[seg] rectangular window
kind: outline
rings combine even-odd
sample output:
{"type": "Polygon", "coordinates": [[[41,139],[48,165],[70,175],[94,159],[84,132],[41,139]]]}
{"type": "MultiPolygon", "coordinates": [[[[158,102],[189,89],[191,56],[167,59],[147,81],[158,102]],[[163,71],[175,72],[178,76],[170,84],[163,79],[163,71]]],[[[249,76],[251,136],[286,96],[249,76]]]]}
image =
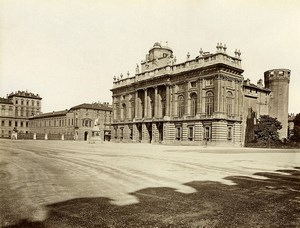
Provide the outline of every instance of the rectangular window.
{"type": "Polygon", "coordinates": [[[21,127],[23,127],[23,121],[21,121],[21,127]]]}
{"type": "Polygon", "coordinates": [[[133,137],[133,129],[131,127],[130,132],[130,138],[132,141],[133,137]]]}
{"type": "Polygon", "coordinates": [[[122,140],[123,139],[124,129],[125,128],[120,128],[120,139],[122,140]]]}
{"type": "Polygon", "coordinates": [[[10,120],[9,122],[9,126],[12,126],[12,122],[10,120]]]}
{"type": "Polygon", "coordinates": [[[18,125],[18,122],[16,120],[15,122],[15,127],[19,126],[18,125]]]}
{"type": "Polygon", "coordinates": [[[196,82],[194,81],[195,82],[191,82],[191,87],[194,88],[196,87],[196,82]]]}
{"type": "Polygon", "coordinates": [[[176,130],[176,138],[178,141],[181,140],[181,127],[177,127],[176,130]]]}
{"type": "Polygon", "coordinates": [[[189,140],[192,141],[193,141],[194,135],[194,127],[190,126],[192,127],[189,127],[188,136],[189,140]]]}
{"type": "Polygon", "coordinates": [[[2,121],[1,124],[1,126],[5,126],[5,121],[2,121]]]}
{"type": "Polygon", "coordinates": [[[2,105],[1,108],[1,115],[3,115],[4,117],[5,113],[5,105],[2,105]]]}
{"type": "Polygon", "coordinates": [[[208,141],[211,139],[211,128],[208,126],[207,125],[204,129],[204,138],[207,142],[208,141]]]}
{"type": "Polygon", "coordinates": [[[229,125],[228,130],[227,139],[230,140],[232,140],[232,127],[230,126],[229,125]]]}

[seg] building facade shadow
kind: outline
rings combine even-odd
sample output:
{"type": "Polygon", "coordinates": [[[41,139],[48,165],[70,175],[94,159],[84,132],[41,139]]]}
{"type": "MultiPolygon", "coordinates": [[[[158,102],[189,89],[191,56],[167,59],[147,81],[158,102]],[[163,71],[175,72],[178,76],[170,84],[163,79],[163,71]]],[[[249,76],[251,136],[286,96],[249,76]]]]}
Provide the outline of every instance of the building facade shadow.
{"type": "Polygon", "coordinates": [[[112,204],[112,200],[107,198],[79,198],[46,206],[48,210],[48,216],[44,221],[38,222],[33,222],[25,220],[20,221],[14,225],[6,226],[11,228],[32,227],[38,228],[49,227],[300,227],[300,167],[295,167],[295,169],[285,170],[278,170],[275,172],[265,172],[255,173],[259,178],[253,178],[245,176],[229,176],[224,179],[233,181],[234,185],[226,185],[218,182],[206,181],[194,181],[185,184],[196,189],[196,192],[189,194],[184,194],[170,188],[148,188],[140,190],[131,194],[139,199],[139,203],[125,206],[117,206],[112,204]],[[258,176],[268,178],[263,180],[258,176]]]}

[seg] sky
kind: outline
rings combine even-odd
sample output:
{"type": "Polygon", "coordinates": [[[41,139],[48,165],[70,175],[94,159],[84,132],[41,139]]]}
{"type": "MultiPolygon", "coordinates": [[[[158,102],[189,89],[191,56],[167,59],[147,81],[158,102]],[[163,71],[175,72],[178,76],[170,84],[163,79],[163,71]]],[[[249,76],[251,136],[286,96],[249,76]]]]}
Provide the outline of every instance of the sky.
{"type": "Polygon", "coordinates": [[[256,83],[263,75],[266,70],[277,68],[286,68],[291,70],[289,109],[289,113],[300,113],[300,103],[298,99],[300,88],[300,1],[296,0],[266,0],[262,1],[256,0],[249,1],[237,0],[180,0],[167,1],[161,0],[127,0],[123,1],[117,0],[104,1],[88,0],[0,0],[0,97],[4,97],[11,92],[21,90],[32,92],[42,97],[42,112],[47,112],[63,110],[82,103],[101,102],[112,102],[111,91],[114,75],[126,74],[128,70],[133,76],[136,64],[141,62],[155,42],[168,42],[179,62],[185,61],[188,51],[193,59],[198,55],[200,48],[205,51],[216,52],[216,44],[220,42],[227,45],[227,53],[234,56],[234,50],[238,48],[241,52],[243,74],[244,78],[250,78],[252,83],[256,83]]]}

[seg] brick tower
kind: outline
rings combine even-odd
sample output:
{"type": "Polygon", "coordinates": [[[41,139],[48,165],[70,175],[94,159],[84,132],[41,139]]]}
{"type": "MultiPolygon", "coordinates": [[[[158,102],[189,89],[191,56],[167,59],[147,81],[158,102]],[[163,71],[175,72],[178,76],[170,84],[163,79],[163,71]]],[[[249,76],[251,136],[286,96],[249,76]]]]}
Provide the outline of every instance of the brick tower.
{"type": "Polygon", "coordinates": [[[279,131],[279,135],[280,139],[287,138],[288,136],[288,109],[289,93],[290,71],[289,69],[273,69],[265,72],[264,75],[265,83],[265,87],[271,90],[271,95],[269,105],[269,115],[276,118],[280,121],[282,125],[282,129],[279,131]]]}

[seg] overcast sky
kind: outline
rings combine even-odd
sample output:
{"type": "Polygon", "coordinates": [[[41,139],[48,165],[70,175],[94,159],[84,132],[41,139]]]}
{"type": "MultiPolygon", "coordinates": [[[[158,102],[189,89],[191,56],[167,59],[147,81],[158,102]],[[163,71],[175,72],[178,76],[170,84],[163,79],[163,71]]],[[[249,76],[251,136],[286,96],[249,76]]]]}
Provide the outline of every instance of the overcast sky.
{"type": "Polygon", "coordinates": [[[236,48],[241,50],[242,66],[244,70],[244,78],[250,78],[252,83],[256,83],[259,78],[263,78],[264,71],[275,68],[287,68],[291,70],[289,112],[300,113],[300,97],[300,1],[295,0],[249,1],[228,0],[228,1],[201,0],[195,1],[146,1],[129,0],[125,1],[61,0],[0,0],[0,96],[3,97],[12,91],[25,90],[39,94],[42,98],[42,112],[63,110],[84,102],[111,101],[111,89],[114,75],[119,76],[122,72],[125,76],[128,70],[133,76],[135,69],[136,63],[140,63],[155,42],[168,42],[179,62],[183,61],[189,51],[192,59],[197,56],[200,48],[214,53],[218,42],[226,43],[228,53],[233,55],[236,48]]]}

